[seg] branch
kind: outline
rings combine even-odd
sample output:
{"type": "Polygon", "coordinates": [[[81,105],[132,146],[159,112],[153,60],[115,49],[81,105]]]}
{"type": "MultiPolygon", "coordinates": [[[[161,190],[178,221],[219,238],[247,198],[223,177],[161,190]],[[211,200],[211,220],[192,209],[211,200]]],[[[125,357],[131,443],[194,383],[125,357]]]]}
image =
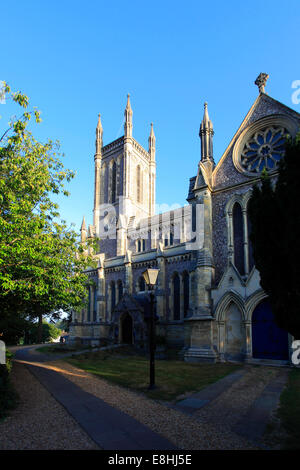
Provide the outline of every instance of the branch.
{"type": "MultiPolygon", "coordinates": [[[[13,127],[15,122],[21,121],[23,117],[23,122],[30,120],[27,118],[26,117],[24,112],[20,117],[13,122],[12,126],[7,129],[2,136],[1,135],[0,142],[1,142],[5,136],[13,127]]],[[[36,115],[36,111],[29,111],[25,113],[27,114],[30,115],[36,115]]]]}

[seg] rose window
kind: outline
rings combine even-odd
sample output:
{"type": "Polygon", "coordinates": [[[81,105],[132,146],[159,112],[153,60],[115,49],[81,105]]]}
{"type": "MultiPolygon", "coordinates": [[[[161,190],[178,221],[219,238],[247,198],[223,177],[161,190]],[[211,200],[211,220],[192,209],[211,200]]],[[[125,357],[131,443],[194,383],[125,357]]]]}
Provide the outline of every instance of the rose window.
{"type": "Polygon", "coordinates": [[[276,169],[279,161],[284,154],[285,148],[285,137],[287,133],[286,129],[282,127],[277,127],[273,126],[266,129],[255,132],[252,136],[246,143],[241,154],[240,160],[242,168],[249,172],[259,173],[265,168],[268,170],[276,169]]]}

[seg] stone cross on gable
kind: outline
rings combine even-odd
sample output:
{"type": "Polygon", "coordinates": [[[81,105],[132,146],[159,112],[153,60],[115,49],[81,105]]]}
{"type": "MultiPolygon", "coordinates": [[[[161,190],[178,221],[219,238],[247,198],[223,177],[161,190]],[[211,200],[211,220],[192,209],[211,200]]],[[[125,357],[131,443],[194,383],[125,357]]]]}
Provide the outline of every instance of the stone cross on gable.
{"type": "Polygon", "coordinates": [[[269,76],[268,74],[264,73],[260,73],[258,77],[256,79],[254,83],[258,86],[260,94],[261,93],[265,93],[265,85],[269,76]]]}

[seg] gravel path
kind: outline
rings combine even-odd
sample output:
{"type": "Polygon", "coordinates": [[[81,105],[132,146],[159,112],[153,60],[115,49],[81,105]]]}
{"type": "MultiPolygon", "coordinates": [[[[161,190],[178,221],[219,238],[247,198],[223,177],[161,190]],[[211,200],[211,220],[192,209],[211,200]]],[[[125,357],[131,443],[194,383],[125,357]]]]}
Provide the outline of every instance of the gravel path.
{"type": "Polygon", "coordinates": [[[166,438],[180,449],[188,450],[213,449],[219,450],[236,449],[257,449],[254,445],[246,440],[227,430],[226,433],[217,426],[197,419],[189,416],[176,410],[171,409],[153,400],[147,398],[140,394],[131,391],[125,388],[113,385],[63,361],[55,361],[46,365],[53,368],[80,387],[86,391],[102,399],[107,403],[127,413],[131,416],[166,438]]]}
{"type": "Polygon", "coordinates": [[[230,430],[241,418],[249,409],[253,402],[262,392],[268,383],[277,376],[280,372],[279,368],[261,366],[257,367],[249,366],[244,366],[247,371],[245,375],[217,398],[196,412],[195,414],[202,422],[213,423],[225,430],[230,430]]]}
{"type": "MultiPolygon", "coordinates": [[[[281,371],[277,368],[246,366],[246,374],[213,401],[190,416],[178,410],[173,409],[130,390],[107,382],[69,364],[61,359],[51,362],[35,364],[53,370],[62,375],[85,391],[103,400],[108,404],[126,413],[167,439],[180,449],[187,450],[205,450],[258,449],[255,444],[234,433],[231,429],[241,417],[245,415],[251,405],[267,384],[281,371]]],[[[21,363],[15,362],[12,375],[12,379],[21,397],[21,404],[6,421],[0,423],[0,449],[100,449],[66,411],[48,392],[21,363]]]]}
{"type": "Polygon", "coordinates": [[[77,450],[100,449],[66,411],[31,374],[24,365],[14,362],[11,378],[13,383],[20,396],[20,403],[18,406],[5,421],[0,422],[0,450],[57,450],[61,449],[68,450],[77,450]]]}

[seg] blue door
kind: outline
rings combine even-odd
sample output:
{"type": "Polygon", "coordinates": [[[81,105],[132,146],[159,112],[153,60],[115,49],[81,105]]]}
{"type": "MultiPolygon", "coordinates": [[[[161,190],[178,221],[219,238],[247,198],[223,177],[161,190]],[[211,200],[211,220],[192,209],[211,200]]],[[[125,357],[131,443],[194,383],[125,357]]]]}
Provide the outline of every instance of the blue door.
{"type": "Polygon", "coordinates": [[[273,314],[269,302],[265,300],[258,305],[255,309],[252,316],[252,340],[253,358],[281,360],[289,360],[288,343],[288,333],[280,328],[275,324],[273,314]]]}

